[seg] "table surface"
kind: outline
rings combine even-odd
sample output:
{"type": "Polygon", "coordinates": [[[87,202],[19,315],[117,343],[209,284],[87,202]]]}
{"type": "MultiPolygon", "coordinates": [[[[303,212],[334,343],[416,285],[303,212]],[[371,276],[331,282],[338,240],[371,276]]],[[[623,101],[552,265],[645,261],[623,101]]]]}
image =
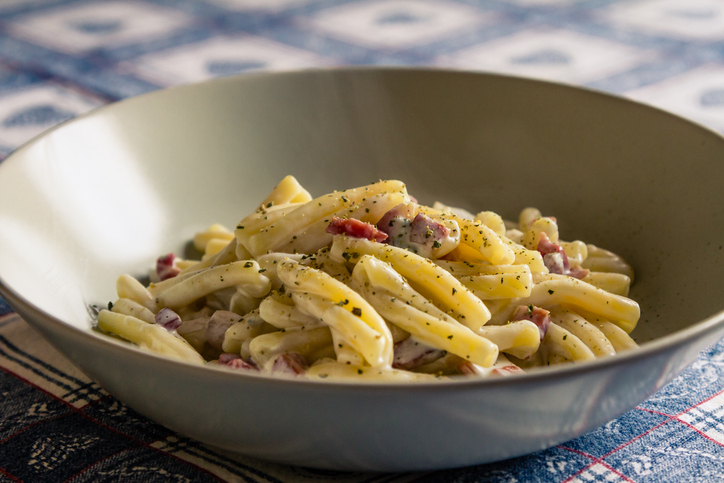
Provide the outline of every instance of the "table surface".
{"type": "MultiPolygon", "coordinates": [[[[357,0],[138,0],[134,1],[4,0],[0,2],[0,159],[28,139],[55,124],[101,105],[165,87],[256,70],[283,70],[342,65],[416,65],[511,73],[592,87],[662,107],[719,131],[724,131],[724,2],[717,0],[401,0],[379,1],[357,0]]],[[[724,341],[706,350],[686,372],[632,411],[585,436],[536,454],[489,465],[419,474],[362,474],[322,471],[278,465],[222,453],[156,425],[113,399],[65,360],[0,300],[0,482],[161,481],[375,482],[408,481],[472,482],[483,481],[604,482],[715,481],[724,479],[724,381],[724,341]]]]}

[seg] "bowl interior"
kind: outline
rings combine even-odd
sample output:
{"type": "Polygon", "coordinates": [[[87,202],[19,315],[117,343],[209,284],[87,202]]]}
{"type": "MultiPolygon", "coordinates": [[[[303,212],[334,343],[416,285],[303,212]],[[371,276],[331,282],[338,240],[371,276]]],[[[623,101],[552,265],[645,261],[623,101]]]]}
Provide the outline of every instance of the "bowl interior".
{"type": "Polygon", "coordinates": [[[719,185],[724,178],[724,141],[717,134],[660,111],[602,94],[548,83],[492,75],[393,69],[350,69],[236,77],[154,93],[104,108],[64,125],[27,144],[0,165],[0,282],[44,311],[80,329],[90,331],[89,303],[104,304],[115,296],[115,278],[122,273],[144,274],[157,255],[180,250],[193,233],[216,221],[231,227],[251,210],[285,174],[293,174],[313,195],[359,186],[381,178],[401,179],[421,202],[441,201],[474,211],[491,210],[513,219],[528,205],[558,218],[563,239],[579,239],[618,252],[632,264],[638,276],[631,295],[642,304],[642,319],[633,335],[640,343],[678,331],[722,310],[724,303],[718,298],[724,278],[724,193],[719,185]]]}

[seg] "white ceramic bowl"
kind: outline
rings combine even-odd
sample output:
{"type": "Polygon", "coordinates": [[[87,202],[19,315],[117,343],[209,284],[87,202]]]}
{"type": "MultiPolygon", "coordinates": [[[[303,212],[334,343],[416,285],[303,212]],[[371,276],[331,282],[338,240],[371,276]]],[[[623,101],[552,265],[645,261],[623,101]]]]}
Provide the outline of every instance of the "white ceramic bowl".
{"type": "Polygon", "coordinates": [[[702,348],[723,336],[724,235],[724,141],[718,134],[666,113],[604,94],[548,83],[491,75],[422,70],[344,69],[244,76],[161,91],[108,106],[56,128],[20,148],[0,165],[0,293],[20,314],[81,369],[124,403],[173,430],[213,445],[260,458],[315,467],[378,471],[431,469],[485,463],[540,450],[585,433],[635,406],[679,373],[702,348]],[[510,378],[416,385],[362,385],[269,379],[185,365],[158,357],[93,332],[87,305],[112,300],[118,273],[143,273],[158,255],[181,247],[193,232],[217,221],[233,227],[285,174],[294,174],[312,194],[361,185],[382,177],[406,180],[411,193],[427,204],[437,199],[474,210],[490,209],[512,218],[525,206],[533,205],[559,218],[565,238],[585,240],[621,253],[638,272],[631,296],[641,303],[643,316],[634,334],[643,347],[622,356],[510,378]]]}

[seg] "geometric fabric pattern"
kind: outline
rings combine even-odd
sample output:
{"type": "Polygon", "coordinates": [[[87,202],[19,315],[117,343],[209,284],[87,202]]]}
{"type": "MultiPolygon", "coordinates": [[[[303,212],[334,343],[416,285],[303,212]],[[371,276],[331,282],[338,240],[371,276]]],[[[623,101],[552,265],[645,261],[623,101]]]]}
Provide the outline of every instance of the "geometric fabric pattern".
{"type": "MultiPolygon", "coordinates": [[[[681,115],[724,133],[724,2],[717,0],[216,0],[2,0],[0,12],[0,161],[24,142],[59,123],[106,104],[162,88],[247,72],[366,65],[423,66],[506,73],[579,85],[635,99],[681,115]]],[[[538,453],[482,466],[413,474],[380,475],[332,472],[278,465],[220,451],[177,434],[149,420],[114,399],[62,357],[0,299],[0,481],[49,482],[173,481],[306,482],[318,481],[365,482],[599,482],[724,481],[724,341],[705,350],[685,372],[633,410],[582,437],[538,453]]]]}

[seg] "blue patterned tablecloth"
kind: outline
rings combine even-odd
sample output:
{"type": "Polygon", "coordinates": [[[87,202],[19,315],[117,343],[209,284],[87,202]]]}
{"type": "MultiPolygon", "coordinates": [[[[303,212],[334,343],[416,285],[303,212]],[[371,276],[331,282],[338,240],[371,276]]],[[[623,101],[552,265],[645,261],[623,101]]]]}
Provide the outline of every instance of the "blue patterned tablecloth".
{"type": "MultiPolygon", "coordinates": [[[[279,70],[338,65],[421,65],[512,73],[593,87],[659,106],[724,132],[724,1],[718,0],[207,0],[88,1],[84,0],[0,0],[0,158],[46,128],[98,106],[163,87],[256,70],[279,70]]],[[[710,348],[682,375],[632,411],[585,436],[533,455],[489,465],[421,474],[376,475],[320,471],[272,464],[219,452],[154,424],[116,401],[59,355],[0,299],[0,482],[120,481],[387,482],[395,481],[466,482],[500,481],[595,482],[723,481],[724,475],[724,342],[710,348]]]]}

